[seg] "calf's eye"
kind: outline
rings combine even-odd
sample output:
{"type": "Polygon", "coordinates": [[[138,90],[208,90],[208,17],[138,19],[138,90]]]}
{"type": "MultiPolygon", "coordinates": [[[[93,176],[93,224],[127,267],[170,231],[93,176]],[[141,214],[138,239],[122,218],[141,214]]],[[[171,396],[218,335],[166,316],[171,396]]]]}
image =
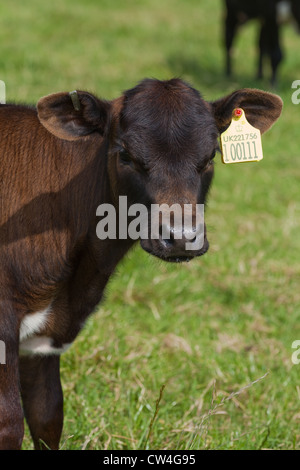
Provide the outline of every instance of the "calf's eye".
{"type": "Polygon", "coordinates": [[[212,163],[215,157],[218,150],[219,149],[217,149],[213,151],[210,157],[210,162],[212,163]]]}
{"type": "Polygon", "coordinates": [[[211,154],[211,155],[209,160],[206,165],[204,169],[205,170],[212,166],[213,164],[214,166],[215,161],[214,163],[214,158],[216,154],[217,150],[215,151],[211,154]]]}
{"type": "Polygon", "coordinates": [[[132,164],[132,160],[130,156],[130,155],[126,149],[122,149],[119,153],[120,161],[124,164],[128,165],[132,164]]]}

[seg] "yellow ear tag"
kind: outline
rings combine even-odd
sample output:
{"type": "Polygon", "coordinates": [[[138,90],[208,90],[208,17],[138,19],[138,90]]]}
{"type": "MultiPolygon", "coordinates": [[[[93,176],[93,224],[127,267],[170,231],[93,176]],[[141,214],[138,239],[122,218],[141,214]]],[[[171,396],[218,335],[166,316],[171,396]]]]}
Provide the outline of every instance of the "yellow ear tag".
{"type": "Polygon", "coordinates": [[[251,162],[263,160],[263,155],[261,138],[261,134],[260,130],[252,126],[247,120],[243,109],[237,107],[233,112],[232,121],[229,127],[221,135],[221,140],[222,160],[224,164],[234,163],[251,162]]]}

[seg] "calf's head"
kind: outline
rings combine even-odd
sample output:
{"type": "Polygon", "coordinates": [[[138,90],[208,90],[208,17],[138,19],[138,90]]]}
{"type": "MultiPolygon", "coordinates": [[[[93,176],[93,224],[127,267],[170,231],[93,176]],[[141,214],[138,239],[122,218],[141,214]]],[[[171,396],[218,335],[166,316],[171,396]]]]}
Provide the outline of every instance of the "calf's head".
{"type": "Polygon", "coordinates": [[[282,102],[278,96],[258,90],[242,89],[213,102],[206,102],[195,89],[179,79],[164,81],[146,79],[134,88],[125,92],[120,98],[109,102],[101,100],[86,92],[78,92],[76,102],[72,102],[69,93],[59,93],[42,98],[38,104],[38,113],[40,121],[48,130],[59,138],[68,140],[87,139],[90,134],[98,135],[107,149],[105,162],[107,166],[111,191],[117,208],[120,196],[126,196],[128,208],[135,204],[143,204],[147,209],[147,236],[141,237],[141,245],[146,251],[167,261],[182,261],[204,254],[208,248],[206,229],[202,219],[197,217],[197,207],[202,207],[205,203],[214,173],[214,156],[219,148],[218,137],[230,124],[234,108],[239,107],[243,108],[249,122],[263,133],[268,130],[281,114],[282,102]],[[150,209],[158,206],[163,210],[159,214],[157,236],[151,238],[151,226],[153,222],[150,209]],[[184,213],[186,207],[191,211],[189,224],[185,224],[184,213]],[[163,216],[165,209],[169,208],[169,219],[163,216]],[[200,235],[203,242],[199,245],[200,235]]]}

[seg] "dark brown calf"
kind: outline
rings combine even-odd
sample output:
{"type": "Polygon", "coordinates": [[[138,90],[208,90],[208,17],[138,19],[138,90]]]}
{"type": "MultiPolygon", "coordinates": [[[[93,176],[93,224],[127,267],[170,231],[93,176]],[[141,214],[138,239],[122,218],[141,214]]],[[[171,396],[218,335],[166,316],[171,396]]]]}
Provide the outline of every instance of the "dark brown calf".
{"type": "MultiPolygon", "coordinates": [[[[205,102],[194,88],[177,79],[168,81],[146,80],[116,100],[108,102],[82,91],[72,100],[69,93],[58,93],[42,98],[36,108],[12,105],[0,105],[0,339],[6,346],[6,364],[0,363],[0,449],[19,449],[23,436],[23,412],[28,423],[35,447],[39,449],[42,441],[52,449],[58,448],[63,422],[63,400],[59,374],[60,354],[73,342],[88,316],[100,301],[105,287],[117,264],[135,241],[129,239],[98,239],[96,229],[99,218],[95,215],[100,204],[111,204],[118,210],[118,196],[127,196],[128,204],[143,203],[148,209],[152,203],[204,204],[213,174],[213,158],[218,147],[218,133],[229,125],[233,109],[238,106],[244,108],[249,121],[264,133],[280,115],[282,103],[279,97],[261,91],[244,89],[212,103],[205,102]]],[[[180,261],[204,254],[208,247],[206,236],[202,247],[185,252],[182,241],[172,237],[168,241],[160,235],[156,240],[142,240],[141,245],[148,252],[168,261],[180,261]]],[[[182,237],[188,237],[183,226],[182,237]]]]}

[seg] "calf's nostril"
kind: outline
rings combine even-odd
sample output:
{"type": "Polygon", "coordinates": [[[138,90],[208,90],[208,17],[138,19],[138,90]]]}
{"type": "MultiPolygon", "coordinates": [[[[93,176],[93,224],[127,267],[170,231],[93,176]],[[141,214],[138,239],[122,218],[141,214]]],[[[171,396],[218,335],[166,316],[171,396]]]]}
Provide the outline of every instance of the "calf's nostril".
{"type": "Polygon", "coordinates": [[[163,243],[165,247],[172,247],[174,244],[174,240],[170,239],[162,239],[162,243],[163,243]]]}
{"type": "Polygon", "coordinates": [[[173,229],[167,226],[161,225],[159,228],[159,237],[160,239],[166,247],[169,247],[174,245],[174,234],[173,229]]]}

